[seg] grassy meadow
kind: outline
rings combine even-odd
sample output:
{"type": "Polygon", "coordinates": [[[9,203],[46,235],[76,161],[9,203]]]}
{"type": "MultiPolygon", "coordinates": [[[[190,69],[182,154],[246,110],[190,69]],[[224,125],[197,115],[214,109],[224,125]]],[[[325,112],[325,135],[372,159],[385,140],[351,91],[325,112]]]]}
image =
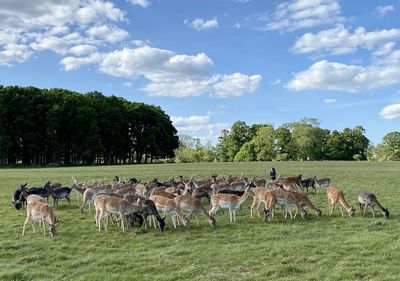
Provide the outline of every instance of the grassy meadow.
{"type": "Polygon", "coordinates": [[[0,246],[0,280],[216,280],[400,280],[400,162],[262,162],[258,163],[221,163],[175,164],[58,168],[32,168],[0,169],[0,246]],[[61,223],[55,238],[44,237],[40,226],[34,235],[29,224],[25,236],[21,236],[22,228],[26,215],[25,209],[17,211],[11,204],[12,192],[22,183],[28,182],[28,186],[42,185],[48,180],[59,181],[68,186],[72,184],[71,175],[83,180],[105,178],[108,183],[117,175],[126,178],[135,177],[144,181],[155,177],[163,181],[182,173],[186,178],[194,174],[196,178],[210,177],[212,173],[238,175],[265,177],[273,165],[279,174],[289,176],[302,174],[304,178],[315,176],[332,178],[333,183],[343,190],[347,201],[356,208],[356,216],[352,218],[341,218],[339,205],[332,216],[327,216],[327,198],[324,191],[319,195],[310,193],[309,197],[322,211],[322,219],[317,219],[311,210],[305,222],[299,218],[283,220],[279,210],[271,223],[264,223],[262,218],[250,219],[249,198],[242,212],[237,215],[237,224],[230,224],[228,212],[216,215],[217,229],[212,231],[205,219],[200,218],[200,227],[193,223],[188,231],[181,226],[174,231],[170,218],[166,219],[167,227],[165,232],[153,229],[142,231],[137,227],[130,229],[124,234],[114,225],[109,225],[108,231],[99,232],[96,227],[93,212],[81,214],[77,205],[76,196],[73,191],[71,208],[65,200],[61,200],[55,214],[61,223]],[[376,212],[378,218],[372,219],[370,209],[366,218],[361,218],[356,196],[359,190],[367,190],[375,193],[382,205],[389,208],[390,220],[384,220],[380,212],[376,212]]]}

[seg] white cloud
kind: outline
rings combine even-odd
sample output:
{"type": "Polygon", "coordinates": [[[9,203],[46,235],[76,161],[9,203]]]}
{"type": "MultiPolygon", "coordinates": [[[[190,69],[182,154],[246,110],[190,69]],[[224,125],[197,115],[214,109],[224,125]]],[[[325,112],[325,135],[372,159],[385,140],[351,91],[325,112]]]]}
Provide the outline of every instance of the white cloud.
{"type": "Polygon", "coordinates": [[[0,65],[9,65],[9,61],[16,61],[20,63],[24,62],[25,61],[30,57],[32,53],[29,49],[29,47],[25,45],[11,44],[6,44],[4,47],[3,51],[0,51],[0,65]]]}
{"type": "Polygon", "coordinates": [[[214,29],[219,27],[217,19],[215,18],[211,20],[205,20],[201,18],[197,18],[191,22],[190,23],[187,19],[183,22],[190,27],[199,31],[201,30],[205,30],[214,29]]]}
{"type": "Polygon", "coordinates": [[[324,99],[323,102],[327,104],[331,104],[336,103],[337,100],[332,98],[326,98],[328,99],[324,99]]]}
{"type": "Polygon", "coordinates": [[[79,56],[87,55],[92,53],[97,52],[97,48],[95,46],[89,45],[85,45],[85,44],[83,45],[77,45],[73,47],[69,50],[69,54],[70,53],[74,55],[79,56]]]}
{"type": "Polygon", "coordinates": [[[239,22],[235,22],[234,27],[238,29],[242,28],[241,27],[241,24],[239,22]]]}
{"type": "Polygon", "coordinates": [[[389,105],[385,107],[380,111],[380,115],[385,119],[400,119],[400,103],[395,104],[389,105]]]}
{"type": "Polygon", "coordinates": [[[213,123],[211,120],[211,115],[209,114],[207,115],[198,115],[186,117],[176,116],[172,116],[171,119],[179,134],[187,134],[193,137],[198,138],[204,143],[210,141],[214,144],[216,144],[222,130],[229,128],[228,124],[224,123],[213,123]]]}
{"type": "Polygon", "coordinates": [[[263,29],[270,30],[286,30],[291,31],[304,28],[309,28],[322,25],[328,25],[335,24],[344,20],[344,19],[341,15],[340,6],[337,0],[294,0],[278,4],[275,11],[272,15],[272,20],[270,20],[263,29]]]}
{"type": "Polygon", "coordinates": [[[126,0],[129,2],[134,5],[138,5],[144,8],[146,8],[150,5],[150,1],[148,0],[126,0]]]}
{"type": "Polygon", "coordinates": [[[92,0],[48,0],[36,1],[15,0],[3,2],[0,7],[0,53],[2,53],[2,63],[9,63],[13,61],[19,62],[23,62],[32,54],[36,51],[50,50],[58,54],[63,55],[70,53],[78,55],[88,54],[88,49],[84,50],[78,46],[87,45],[91,45],[97,48],[98,46],[107,47],[107,43],[113,43],[121,40],[127,37],[128,33],[125,31],[116,27],[115,23],[125,21],[125,12],[119,9],[112,3],[108,1],[92,0]],[[11,53],[8,44],[13,44],[20,46],[24,46],[23,51],[20,47],[11,53]],[[93,33],[97,27],[105,26],[102,34],[98,28],[97,33],[93,33]],[[92,35],[88,35],[88,31],[92,31],[92,35]]]}
{"type": "Polygon", "coordinates": [[[212,86],[213,96],[221,97],[240,96],[247,92],[253,92],[257,90],[262,80],[262,75],[254,75],[250,76],[239,73],[236,73],[228,75],[217,75],[213,77],[216,82],[212,86]]]}
{"type": "Polygon", "coordinates": [[[262,78],[259,74],[250,76],[241,73],[227,74],[220,74],[208,75],[209,69],[213,66],[213,62],[206,54],[202,53],[194,55],[185,55],[177,54],[169,50],[160,49],[147,46],[135,48],[125,48],[107,53],[97,53],[85,58],[68,57],[62,60],[65,70],[74,70],[85,64],[93,63],[98,64],[99,71],[113,76],[127,78],[133,78],[139,76],[144,77],[150,82],[141,89],[152,96],[163,96],[180,97],[199,96],[207,93],[213,96],[220,97],[240,96],[248,92],[252,92],[259,88],[262,78]]]}
{"type": "Polygon", "coordinates": [[[376,31],[368,32],[363,27],[359,27],[352,32],[342,25],[336,27],[331,29],[321,31],[315,34],[311,33],[307,33],[300,37],[292,48],[292,51],[299,53],[326,53],[334,55],[346,54],[354,52],[359,48],[363,48],[368,50],[372,50],[383,46],[389,42],[400,40],[400,29],[385,29],[376,31]]]}
{"type": "Polygon", "coordinates": [[[394,64],[388,65],[383,65],[375,64],[365,67],[353,65],[349,65],[322,60],[315,63],[308,69],[295,74],[293,79],[289,82],[287,86],[289,89],[298,91],[303,90],[334,90],[352,92],[358,92],[364,90],[369,90],[383,87],[399,83],[400,71],[400,65],[399,61],[395,61],[394,64]]]}
{"type": "Polygon", "coordinates": [[[121,41],[125,39],[129,36],[128,32],[122,29],[118,28],[114,26],[103,25],[101,26],[94,26],[90,28],[85,32],[92,37],[98,38],[102,39],[107,42],[114,43],[121,41]]]}
{"type": "Polygon", "coordinates": [[[394,7],[392,5],[389,5],[385,6],[378,6],[376,9],[381,16],[385,16],[388,12],[390,12],[394,10],[394,7]]]}

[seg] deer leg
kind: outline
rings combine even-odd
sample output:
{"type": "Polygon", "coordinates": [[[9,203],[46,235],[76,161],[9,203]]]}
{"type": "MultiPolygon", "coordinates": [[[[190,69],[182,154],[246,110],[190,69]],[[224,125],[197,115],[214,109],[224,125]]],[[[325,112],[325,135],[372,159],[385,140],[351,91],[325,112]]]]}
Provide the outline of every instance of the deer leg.
{"type": "Polygon", "coordinates": [[[29,221],[31,217],[29,214],[28,215],[24,223],[23,227],[22,236],[24,236],[26,225],[29,221]]]}
{"type": "Polygon", "coordinates": [[[343,208],[344,207],[340,206],[340,210],[341,210],[342,217],[344,217],[343,208]]]}
{"type": "Polygon", "coordinates": [[[42,221],[43,225],[43,233],[45,237],[46,235],[46,223],[45,225],[44,221],[42,221]]]}
{"type": "Polygon", "coordinates": [[[65,198],[68,200],[69,206],[71,206],[71,204],[69,196],[65,198]]]}
{"type": "Polygon", "coordinates": [[[371,205],[372,215],[373,213],[373,218],[375,218],[374,206],[371,205]]]}
{"type": "Polygon", "coordinates": [[[209,216],[214,216],[217,211],[218,211],[219,207],[220,206],[212,206],[212,207],[209,211],[209,216]]]}
{"type": "Polygon", "coordinates": [[[173,215],[171,216],[172,218],[173,225],[175,229],[177,228],[176,223],[176,215],[173,215]]]}

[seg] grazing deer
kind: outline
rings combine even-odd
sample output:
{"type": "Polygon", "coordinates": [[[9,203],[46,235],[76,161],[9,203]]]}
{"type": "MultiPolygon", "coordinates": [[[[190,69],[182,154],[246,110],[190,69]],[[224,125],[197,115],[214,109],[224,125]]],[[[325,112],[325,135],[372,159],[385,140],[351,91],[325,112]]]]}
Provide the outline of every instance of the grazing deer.
{"type": "Polygon", "coordinates": [[[215,217],[215,213],[221,208],[222,209],[229,209],[230,218],[230,222],[236,222],[236,212],[245,201],[250,193],[253,197],[255,195],[253,191],[251,190],[249,186],[245,189],[245,190],[244,194],[240,197],[233,194],[217,194],[212,196],[211,199],[211,205],[212,207],[209,212],[209,215],[215,217]]]}
{"type": "Polygon", "coordinates": [[[160,215],[157,209],[155,204],[152,200],[148,199],[147,198],[140,195],[134,194],[124,194],[124,199],[129,201],[129,202],[138,204],[142,206],[142,210],[143,222],[142,228],[148,229],[147,228],[147,220],[148,216],[152,216],[154,228],[156,228],[155,218],[156,219],[157,219],[161,231],[164,231],[165,225],[165,216],[163,219],[160,215]]]}
{"type": "Polygon", "coordinates": [[[42,221],[43,225],[44,236],[46,236],[46,226],[45,221],[50,227],[50,233],[51,237],[54,237],[56,233],[56,229],[58,225],[58,223],[53,210],[47,203],[40,201],[36,197],[36,201],[32,200],[27,206],[27,216],[23,226],[22,236],[24,236],[26,225],[30,220],[32,224],[32,228],[33,232],[36,232],[33,224],[37,221],[42,221]]]}
{"type": "Polygon", "coordinates": [[[388,209],[383,207],[379,202],[376,197],[375,194],[364,191],[360,191],[358,195],[358,199],[361,211],[361,215],[364,217],[368,206],[371,206],[372,213],[374,219],[375,217],[374,207],[376,207],[380,210],[383,215],[384,218],[387,219],[389,218],[389,211],[388,209]]]}
{"type": "Polygon", "coordinates": [[[254,187],[256,188],[252,188],[253,196],[253,201],[250,209],[251,211],[250,216],[251,214],[251,218],[253,217],[253,213],[257,212],[258,217],[260,217],[259,208],[260,204],[263,203],[265,207],[266,210],[271,210],[270,214],[273,219],[275,205],[277,201],[276,195],[270,190],[266,188],[260,187],[254,187]]]}
{"type": "Polygon", "coordinates": [[[198,217],[200,214],[206,217],[208,221],[208,222],[212,229],[215,229],[216,222],[214,217],[210,216],[209,214],[202,205],[200,200],[190,196],[184,195],[180,195],[176,197],[175,196],[174,200],[179,209],[189,213],[189,218],[190,220],[192,214],[194,214],[196,218],[197,225],[199,226],[198,217]]]}
{"type": "Polygon", "coordinates": [[[273,191],[276,196],[277,200],[276,204],[281,206],[284,218],[286,219],[289,214],[292,220],[294,218],[297,216],[298,211],[295,198],[294,197],[292,192],[287,191],[283,189],[279,189],[274,191],[273,191]],[[290,208],[294,207],[297,209],[295,214],[293,216],[290,208]]]}
{"type": "Polygon", "coordinates": [[[326,188],[330,186],[331,179],[329,178],[325,178],[317,179],[317,178],[315,175],[312,179],[314,180],[315,184],[317,187],[317,194],[319,194],[321,188],[326,188]]]}
{"type": "Polygon", "coordinates": [[[96,211],[96,216],[95,214],[96,223],[99,228],[99,232],[101,229],[101,221],[103,221],[104,229],[107,230],[108,218],[111,214],[118,214],[120,219],[121,223],[122,232],[125,232],[126,216],[135,213],[141,212],[142,207],[140,205],[132,203],[124,199],[112,196],[102,194],[95,197],[94,204],[96,211]]]}
{"type": "Polygon", "coordinates": [[[306,209],[309,208],[313,210],[314,210],[317,217],[318,218],[322,217],[321,216],[321,211],[318,207],[314,206],[312,202],[311,202],[306,194],[298,192],[292,192],[293,196],[296,201],[296,205],[298,209],[303,220],[307,216],[306,209]]]}
{"type": "Polygon", "coordinates": [[[181,214],[180,210],[174,200],[163,196],[157,195],[152,195],[150,199],[154,202],[158,212],[163,212],[171,216],[174,228],[176,229],[176,217],[178,217],[178,219],[182,221],[182,222],[185,227],[189,227],[189,219],[181,214]]]}
{"type": "Polygon", "coordinates": [[[326,191],[327,191],[328,203],[328,211],[331,216],[333,212],[337,203],[341,205],[340,206],[342,217],[344,217],[343,209],[345,209],[349,216],[349,217],[353,217],[355,212],[355,209],[347,203],[344,197],[344,193],[341,190],[334,186],[329,186],[326,191]]]}
{"type": "Polygon", "coordinates": [[[267,182],[266,179],[258,179],[257,181],[256,176],[254,176],[252,180],[253,184],[257,187],[266,187],[267,182]]]}

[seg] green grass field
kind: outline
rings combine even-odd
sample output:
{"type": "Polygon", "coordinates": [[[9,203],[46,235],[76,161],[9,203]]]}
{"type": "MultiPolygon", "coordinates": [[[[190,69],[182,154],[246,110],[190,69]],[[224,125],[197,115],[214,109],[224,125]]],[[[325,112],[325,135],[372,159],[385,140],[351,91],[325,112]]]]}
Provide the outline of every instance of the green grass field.
{"type": "Polygon", "coordinates": [[[400,207],[398,203],[400,196],[400,162],[265,162],[261,163],[220,163],[152,165],[25,169],[0,169],[1,188],[0,229],[0,280],[250,280],[400,280],[400,207]],[[26,213],[25,209],[16,211],[11,203],[11,194],[21,183],[28,182],[28,186],[42,185],[48,180],[59,181],[66,185],[72,185],[71,175],[80,179],[105,178],[110,183],[116,174],[124,178],[134,177],[147,181],[155,177],[162,181],[181,174],[187,177],[193,175],[197,178],[209,177],[212,173],[253,176],[264,177],[273,165],[279,174],[289,176],[302,174],[304,178],[316,175],[320,177],[328,176],[344,191],[347,201],[357,209],[355,218],[342,218],[338,206],[332,216],[327,216],[327,198],[325,192],[319,195],[309,194],[310,199],[322,209],[322,219],[317,219],[312,211],[306,220],[302,221],[299,216],[292,220],[283,220],[279,211],[271,223],[264,223],[263,219],[249,218],[249,198],[242,214],[238,214],[237,224],[230,224],[228,213],[217,215],[217,229],[213,232],[204,218],[200,220],[200,228],[194,223],[188,231],[181,227],[174,231],[169,217],[166,232],[150,229],[146,232],[134,227],[123,233],[114,224],[106,231],[99,232],[96,227],[93,212],[81,214],[76,201],[76,195],[72,193],[72,204],[70,208],[64,199],[56,210],[56,215],[62,223],[55,238],[44,237],[40,227],[35,235],[29,225],[24,237],[20,236],[26,213]],[[389,208],[390,219],[385,221],[379,211],[375,220],[368,211],[366,218],[361,218],[356,198],[358,191],[364,189],[374,192],[382,205],[389,208]]]}

